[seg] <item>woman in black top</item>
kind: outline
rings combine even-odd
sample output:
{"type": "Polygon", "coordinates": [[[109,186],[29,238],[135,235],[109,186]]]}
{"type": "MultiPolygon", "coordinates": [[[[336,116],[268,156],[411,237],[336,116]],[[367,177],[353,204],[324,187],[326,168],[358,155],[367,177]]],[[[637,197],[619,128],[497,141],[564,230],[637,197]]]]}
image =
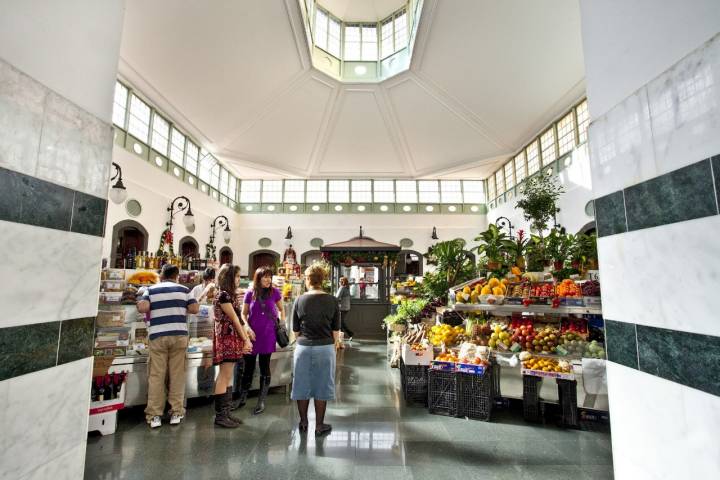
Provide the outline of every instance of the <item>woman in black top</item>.
{"type": "Polygon", "coordinates": [[[314,265],[307,268],[305,272],[307,292],[297,299],[293,308],[293,330],[297,338],[294,354],[294,373],[291,399],[296,400],[300,419],[299,430],[304,433],[308,428],[308,420],[307,416],[310,398],[314,399],[316,418],[315,435],[320,436],[331,432],[331,426],[324,423],[327,401],[335,399],[335,370],[336,348],[339,344],[340,332],[340,318],[338,305],[335,297],[324,292],[321,287],[326,273],[320,266],[314,265]]]}

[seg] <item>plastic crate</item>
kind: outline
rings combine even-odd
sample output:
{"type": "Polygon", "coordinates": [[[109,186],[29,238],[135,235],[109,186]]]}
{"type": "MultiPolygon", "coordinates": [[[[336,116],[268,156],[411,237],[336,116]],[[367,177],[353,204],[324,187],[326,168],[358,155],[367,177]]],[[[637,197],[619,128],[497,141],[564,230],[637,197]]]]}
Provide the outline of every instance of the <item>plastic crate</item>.
{"type": "Polygon", "coordinates": [[[539,394],[542,382],[542,377],[523,375],[523,411],[524,419],[529,422],[541,422],[544,416],[544,405],[540,401],[539,394]]]}
{"type": "Polygon", "coordinates": [[[489,421],[494,401],[492,394],[493,387],[491,369],[487,368],[483,375],[472,374],[457,372],[458,392],[458,400],[457,404],[458,416],[463,416],[479,420],[489,421]]]}
{"type": "Polygon", "coordinates": [[[501,369],[499,365],[496,361],[494,355],[491,358],[491,366],[492,392],[492,398],[498,399],[502,397],[501,390],[501,369]]]}
{"type": "Polygon", "coordinates": [[[458,410],[458,398],[457,375],[455,372],[450,372],[430,369],[428,372],[428,409],[429,413],[450,416],[457,416],[458,410]]]}
{"type": "Polygon", "coordinates": [[[557,379],[559,404],[561,412],[561,425],[567,427],[579,427],[579,413],[577,403],[577,382],[574,380],[569,380],[557,379]]]}
{"type": "Polygon", "coordinates": [[[406,365],[401,358],[400,365],[401,386],[404,399],[408,404],[417,403],[427,406],[428,400],[428,366],[422,365],[406,365]]]}

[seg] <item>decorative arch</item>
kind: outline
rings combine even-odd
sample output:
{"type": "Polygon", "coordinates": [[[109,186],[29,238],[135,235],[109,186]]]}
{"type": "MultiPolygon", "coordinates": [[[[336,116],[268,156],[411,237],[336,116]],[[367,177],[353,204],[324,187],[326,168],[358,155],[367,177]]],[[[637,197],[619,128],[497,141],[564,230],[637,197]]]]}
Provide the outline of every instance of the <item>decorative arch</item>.
{"type": "Polygon", "coordinates": [[[401,250],[398,254],[398,264],[396,270],[396,275],[404,275],[423,276],[423,256],[420,252],[413,250],[401,250]],[[417,261],[407,262],[411,254],[417,257],[417,261]]]}
{"type": "Polygon", "coordinates": [[[222,265],[226,263],[228,263],[232,264],[234,255],[232,250],[229,246],[225,246],[220,249],[219,254],[219,259],[220,265],[222,265]]]}
{"type": "Polygon", "coordinates": [[[142,224],[134,220],[121,220],[113,226],[112,233],[112,246],[110,266],[116,268],[123,268],[122,262],[126,255],[133,250],[138,251],[147,251],[149,236],[147,231],[142,224]]]}
{"type": "Polygon", "coordinates": [[[308,266],[311,262],[315,260],[315,257],[321,258],[321,252],[318,248],[313,250],[310,250],[305,252],[301,255],[300,264],[304,266],[308,266]]]}
{"type": "Polygon", "coordinates": [[[578,233],[585,234],[592,234],[597,232],[596,227],[596,221],[591,221],[593,222],[589,222],[582,227],[580,229],[578,233]]]}
{"type": "Polygon", "coordinates": [[[274,272],[276,264],[280,261],[280,253],[267,249],[260,249],[250,253],[248,263],[248,276],[252,276],[255,270],[259,267],[265,265],[271,267],[274,272]]]}
{"type": "Polygon", "coordinates": [[[186,236],[181,238],[178,244],[178,250],[183,258],[190,256],[194,257],[200,254],[199,243],[191,236],[186,236]]]}

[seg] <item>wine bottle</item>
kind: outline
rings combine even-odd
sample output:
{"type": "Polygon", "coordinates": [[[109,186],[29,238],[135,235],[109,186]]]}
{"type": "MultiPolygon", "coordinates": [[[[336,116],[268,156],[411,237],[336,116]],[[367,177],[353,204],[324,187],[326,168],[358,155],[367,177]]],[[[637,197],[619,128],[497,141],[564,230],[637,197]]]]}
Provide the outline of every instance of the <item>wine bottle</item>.
{"type": "Polygon", "coordinates": [[[104,401],[105,399],[105,388],[103,384],[103,377],[99,375],[96,379],[96,381],[98,388],[98,395],[97,400],[100,401],[104,401]]]}
{"type": "Polygon", "coordinates": [[[139,269],[142,268],[142,257],[141,259],[142,252],[138,251],[134,257],[135,263],[135,268],[139,269]]]}

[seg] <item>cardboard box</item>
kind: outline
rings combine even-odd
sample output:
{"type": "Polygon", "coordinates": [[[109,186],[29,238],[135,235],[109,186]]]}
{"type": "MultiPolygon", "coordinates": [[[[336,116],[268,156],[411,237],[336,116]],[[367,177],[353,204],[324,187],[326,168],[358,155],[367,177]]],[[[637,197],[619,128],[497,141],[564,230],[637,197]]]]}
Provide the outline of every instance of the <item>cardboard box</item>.
{"type": "Polygon", "coordinates": [[[123,327],[125,323],[125,309],[121,309],[119,310],[99,310],[96,319],[96,326],[101,328],[108,327],[123,327]]]}
{"type": "Polygon", "coordinates": [[[410,345],[404,344],[402,351],[402,358],[405,365],[430,365],[433,360],[433,351],[431,346],[421,351],[416,351],[412,350],[410,345]]]}

